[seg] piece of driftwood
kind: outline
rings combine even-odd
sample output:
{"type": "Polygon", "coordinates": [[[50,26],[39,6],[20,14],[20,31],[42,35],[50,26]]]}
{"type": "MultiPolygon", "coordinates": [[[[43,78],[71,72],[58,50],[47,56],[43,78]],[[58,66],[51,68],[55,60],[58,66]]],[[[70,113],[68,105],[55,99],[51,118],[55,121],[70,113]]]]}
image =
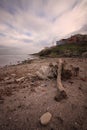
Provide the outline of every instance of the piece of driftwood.
{"type": "Polygon", "coordinates": [[[57,82],[57,86],[58,92],[56,96],[55,97],[56,102],[57,101],[61,101],[61,100],[66,98],[67,96],[67,95],[61,81],[62,70],[63,66],[63,60],[61,59],[59,59],[58,65],[58,69],[57,82]]]}

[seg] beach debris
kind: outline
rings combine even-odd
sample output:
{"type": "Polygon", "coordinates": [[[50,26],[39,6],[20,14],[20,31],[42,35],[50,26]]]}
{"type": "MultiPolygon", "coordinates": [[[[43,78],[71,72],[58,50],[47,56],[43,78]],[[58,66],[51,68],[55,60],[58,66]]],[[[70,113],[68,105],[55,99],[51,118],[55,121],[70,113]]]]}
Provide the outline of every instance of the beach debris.
{"type": "Polygon", "coordinates": [[[65,70],[62,70],[61,74],[61,78],[62,80],[66,80],[71,79],[72,75],[72,71],[67,69],[63,69],[65,70]]]}
{"type": "MultiPolygon", "coordinates": [[[[59,64],[58,66],[59,62],[58,64],[56,63],[57,64],[50,63],[49,65],[41,66],[41,68],[36,72],[36,76],[40,79],[45,80],[43,79],[48,79],[57,78],[58,73],[57,69],[58,71],[59,64]]],[[[61,71],[60,69],[61,73],[61,78],[62,80],[66,80],[71,79],[72,75],[73,76],[77,77],[79,74],[79,69],[80,71],[79,67],[71,65],[70,66],[67,62],[63,61],[61,67],[61,71]]]]}
{"type": "Polygon", "coordinates": [[[80,71],[79,67],[74,67],[74,76],[76,76],[76,78],[79,74],[79,69],[80,71]]]}
{"type": "Polygon", "coordinates": [[[10,79],[10,77],[5,77],[4,80],[5,81],[10,79]]]}
{"type": "Polygon", "coordinates": [[[50,64],[46,66],[42,66],[39,70],[39,71],[36,72],[36,76],[37,75],[39,79],[48,79],[57,77],[57,66],[52,64],[51,62],[50,64]]]}
{"type": "Polygon", "coordinates": [[[30,80],[33,84],[37,79],[38,81],[38,76],[35,74],[27,73],[26,79],[30,80]]]}
{"type": "Polygon", "coordinates": [[[24,81],[25,77],[21,77],[21,78],[16,79],[16,82],[19,82],[24,81]]]}
{"type": "Polygon", "coordinates": [[[40,118],[40,123],[43,125],[47,125],[50,121],[52,117],[52,114],[49,112],[47,112],[43,114],[40,118]]]}
{"type": "Polygon", "coordinates": [[[72,85],[74,82],[73,81],[70,81],[68,82],[72,85]]]}
{"type": "Polygon", "coordinates": [[[9,84],[11,84],[15,82],[15,81],[14,77],[10,78],[11,77],[5,77],[4,79],[4,83],[9,84]]]}
{"type": "Polygon", "coordinates": [[[7,84],[11,84],[15,82],[15,79],[11,78],[13,79],[6,80],[5,83],[7,84]]]}
{"type": "Polygon", "coordinates": [[[72,70],[71,66],[68,65],[66,61],[62,61],[61,70],[61,78],[62,80],[66,80],[71,79],[72,73],[71,68],[72,70]]]}
{"type": "MultiPolygon", "coordinates": [[[[11,96],[12,94],[12,88],[8,87],[4,88],[6,89],[0,89],[0,97],[4,96],[2,95],[11,96]]],[[[1,97],[1,99],[2,99],[2,98],[1,97]]]]}
{"type": "Polygon", "coordinates": [[[11,74],[11,76],[15,78],[16,76],[16,74],[11,74]]]}
{"type": "Polygon", "coordinates": [[[44,83],[39,86],[41,87],[47,87],[47,85],[48,84],[44,83]]]}
{"type": "Polygon", "coordinates": [[[30,73],[27,73],[28,78],[29,77],[33,77],[34,75],[30,73]]]}
{"type": "Polygon", "coordinates": [[[80,68],[76,66],[70,65],[72,71],[72,75],[76,77],[79,75],[80,68]]]}

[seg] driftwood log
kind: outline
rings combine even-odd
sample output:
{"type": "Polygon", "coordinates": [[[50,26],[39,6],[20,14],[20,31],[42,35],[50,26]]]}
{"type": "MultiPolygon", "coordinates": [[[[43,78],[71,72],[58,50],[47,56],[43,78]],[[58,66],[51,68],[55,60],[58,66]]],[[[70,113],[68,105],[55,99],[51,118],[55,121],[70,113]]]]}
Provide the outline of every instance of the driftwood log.
{"type": "Polygon", "coordinates": [[[63,64],[63,60],[61,59],[59,59],[58,65],[58,69],[57,82],[57,86],[58,92],[56,96],[55,97],[56,102],[57,101],[61,101],[63,99],[67,98],[67,95],[65,90],[62,84],[61,79],[62,72],[63,64]]]}
{"type": "Polygon", "coordinates": [[[74,67],[74,66],[69,64],[65,61],[64,61],[60,58],[58,62],[58,63],[55,64],[51,63],[50,64],[45,66],[41,66],[41,67],[36,73],[36,75],[39,79],[44,80],[48,80],[50,79],[57,78],[57,90],[58,88],[57,94],[55,98],[56,101],[59,101],[63,99],[67,98],[66,90],[65,89],[62,84],[62,80],[65,81],[72,78],[73,76],[76,77],[79,75],[79,67],[74,67]]]}

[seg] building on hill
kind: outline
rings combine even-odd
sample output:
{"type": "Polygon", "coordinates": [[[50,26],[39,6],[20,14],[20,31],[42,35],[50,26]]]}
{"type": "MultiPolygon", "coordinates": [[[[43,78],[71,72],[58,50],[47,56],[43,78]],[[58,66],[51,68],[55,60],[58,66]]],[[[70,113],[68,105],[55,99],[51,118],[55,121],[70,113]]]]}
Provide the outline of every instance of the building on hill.
{"type": "Polygon", "coordinates": [[[87,35],[76,34],[78,35],[71,36],[71,37],[67,39],[63,39],[59,41],[56,41],[56,45],[66,44],[66,43],[70,44],[75,43],[79,44],[80,43],[87,43],[87,35]]]}

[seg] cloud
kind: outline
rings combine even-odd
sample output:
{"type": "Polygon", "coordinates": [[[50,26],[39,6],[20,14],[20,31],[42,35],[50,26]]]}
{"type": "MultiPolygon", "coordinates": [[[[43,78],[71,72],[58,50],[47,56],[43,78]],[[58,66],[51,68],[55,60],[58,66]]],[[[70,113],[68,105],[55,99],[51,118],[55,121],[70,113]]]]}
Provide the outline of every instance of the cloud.
{"type": "Polygon", "coordinates": [[[75,34],[76,32],[83,33],[83,32],[87,33],[87,27],[86,25],[87,21],[86,16],[87,18],[87,4],[86,0],[39,0],[15,0],[11,0],[5,1],[7,0],[4,0],[0,1],[0,16],[3,16],[1,17],[0,18],[0,45],[7,46],[15,47],[19,48],[25,53],[33,53],[38,51],[44,47],[47,46],[51,46],[53,40],[55,41],[59,39],[70,35],[71,34],[75,34]]]}
{"type": "Polygon", "coordinates": [[[82,27],[79,31],[84,32],[82,33],[86,33],[87,31],[87,24],[86,24],[83,26],[82,27]]]}

